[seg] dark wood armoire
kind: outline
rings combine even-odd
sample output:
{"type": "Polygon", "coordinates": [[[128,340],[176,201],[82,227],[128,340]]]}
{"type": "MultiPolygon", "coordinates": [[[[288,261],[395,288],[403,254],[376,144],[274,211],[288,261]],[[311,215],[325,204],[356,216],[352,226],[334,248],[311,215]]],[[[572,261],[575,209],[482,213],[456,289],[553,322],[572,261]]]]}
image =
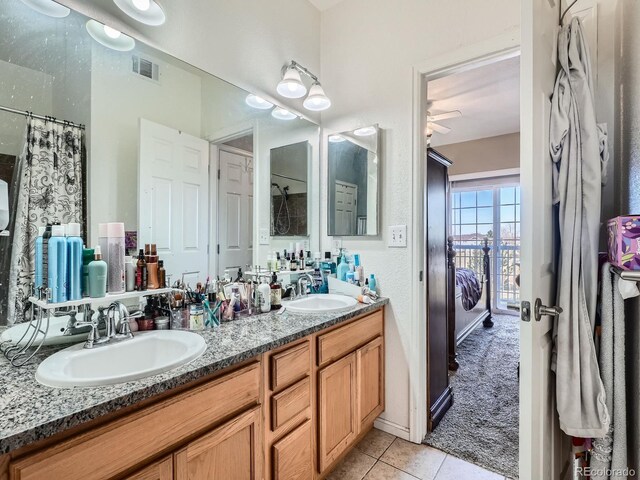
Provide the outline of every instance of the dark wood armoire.
{"type": "Polygon", "coordinates": [[[449,384],[448,367],[449,338],[448,325],[448,263],[447,255],[449,187],[448,170],[452,163],[445,157],[430,147],[427,151],[425,174],[425,243],[426,265],[425,280],[427,332],[427,374],[428,430],[432,431],[438,424],[453,402],[453,393],[449,384]]]}

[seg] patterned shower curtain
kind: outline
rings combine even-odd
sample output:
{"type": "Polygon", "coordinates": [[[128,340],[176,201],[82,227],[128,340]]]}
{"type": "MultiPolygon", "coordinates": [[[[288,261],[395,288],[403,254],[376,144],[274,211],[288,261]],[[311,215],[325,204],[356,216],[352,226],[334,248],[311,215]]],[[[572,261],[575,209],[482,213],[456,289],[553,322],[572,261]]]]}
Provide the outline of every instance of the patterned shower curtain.
{"type": "Polygon", "coordinates": [[[24,147],[15,170],[15,219],[11,233],[12,249],[10,259],[9,282],[7,309],[7,323],[10,325],[24,320],[24,313],[34,276],[34,249],[39,227],[56,222],[63,224],[72,222],[83,223],[83,198],[82,180],[83,128],[49,120],[42,120],[29,117],[27,127],[24,147]]]}

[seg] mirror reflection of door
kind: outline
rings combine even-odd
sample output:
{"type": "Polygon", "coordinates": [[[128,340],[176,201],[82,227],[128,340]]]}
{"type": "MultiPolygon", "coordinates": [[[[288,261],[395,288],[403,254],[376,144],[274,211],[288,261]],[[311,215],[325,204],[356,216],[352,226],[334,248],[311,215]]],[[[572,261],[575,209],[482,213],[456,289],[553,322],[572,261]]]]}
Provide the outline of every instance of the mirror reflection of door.
{"type": "Polygon", "coordinates": [[[342,235],[356,235],[357,202],[358,186],[347,182],[336,180],[335,185],[335,222],[336,232],[342,235]]]}
{"type": "Polygon", "coordinates": [[[219,156],[218,220],[219,255],[218,260],[218,274],[222,279],[226,270],[235,279],[239,268],[244,269],[246,265],[252,264],[253,252],[253,156],[248,152],[226,149],[221,145],[219,156]]]}

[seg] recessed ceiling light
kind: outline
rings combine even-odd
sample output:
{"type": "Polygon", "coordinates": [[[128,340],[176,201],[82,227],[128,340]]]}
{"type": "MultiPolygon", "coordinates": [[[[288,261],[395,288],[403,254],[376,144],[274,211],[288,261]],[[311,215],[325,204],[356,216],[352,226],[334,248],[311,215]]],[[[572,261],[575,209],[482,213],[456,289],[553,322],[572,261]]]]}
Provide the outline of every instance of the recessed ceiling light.
{"type": "Polygon", "coordinates": [[[135,40],[132,38],[113,28],[96,21],[97,20],[89,20],[86,24],[86,29],[93,39],[104,46],[119,51],[131,51],[135,46],[135,40]]]}
{"type": "Polygon", "coordinates": [[[273,104],[254,94],[249,94],[245,100],[246,104],[254,108],[259,109],[266,110],[272,108],[273,104]]]}
{"type": "Polygon", "coordinates": [[[369,127],[365,127],[354,130],[354,135],[359,136],[370,136],[375,134],[377,129],[373,126],[367,126],[369,127]]]}
{"type": "Polygon", "coordinates": [[[342,135],[334,134],[328,137],[329,142],[334,143],[338,143],[342,142],[346,140],[342,135]]]}
{"type": "Polygon", "coordinates": [[[163,10],[155,0],[114,0],[114,3],[125,13],[132,18],[147,25],[154,26],[158,26],[164,24],[166,20],[166,16],[163,10]]]}
{"type": "Polygon", "coordinates": [[[313,111],[322,111],[328,109],[331,105],[331,101],[326,95],[321,85],[317,82],[312,85],[308,97],[304,100],[303,105],[306,109],[313,111]]]}
{"type": "Polygon", "coordinates": [[[301,80],[300,73],[294,68],[288,68],[285,73],[283,79],[277,84],[277,92],[281,95],[287,98],[301,98],[308,92],[301,80]]]}
{"type": "Polygon", "coordinates": [[[67,17],[70,13],[70,9],[52,0],[21,0],[22,2],[40,13],[56,18],[62,18],[67,17]]]}
{"type": "Polygon", "coordinates": [[[292,120],[296,118],[297,118],[297,116],[291,112],[281,107],[276,107],[272,112],[272,116],[280,120],[292,120]]]}

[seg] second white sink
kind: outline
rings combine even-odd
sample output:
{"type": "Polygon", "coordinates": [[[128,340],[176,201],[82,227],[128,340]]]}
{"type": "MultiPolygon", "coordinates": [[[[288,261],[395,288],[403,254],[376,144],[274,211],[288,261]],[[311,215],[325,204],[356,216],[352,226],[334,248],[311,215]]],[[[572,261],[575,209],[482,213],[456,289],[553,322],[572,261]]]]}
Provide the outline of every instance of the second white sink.
{"type": "Polygon", "coordinates": [[[87,349],[83,348],[83,344],[79,344],[60,351],[45,359],[38,367],[35,375],[38,382],[47,386],[64,388],[115,384],[139,379],[161,373],[188,363],[202,355],[206,349],[206,343],[200,335],[188,331],[174,330],[159,330],[145,333],[136,333],[134,338],[103,346],[87,349]]]}
{"type": "Polygon", "coordinates": [[[309,314],[318,313],[333,313],[350,310],[358,304],[357,300],[348,296],[332,294],[310,294],[302,297],[298,299],[287,302],[282,302],[287,311],[294,313],[305,313],[309,314]]]}

